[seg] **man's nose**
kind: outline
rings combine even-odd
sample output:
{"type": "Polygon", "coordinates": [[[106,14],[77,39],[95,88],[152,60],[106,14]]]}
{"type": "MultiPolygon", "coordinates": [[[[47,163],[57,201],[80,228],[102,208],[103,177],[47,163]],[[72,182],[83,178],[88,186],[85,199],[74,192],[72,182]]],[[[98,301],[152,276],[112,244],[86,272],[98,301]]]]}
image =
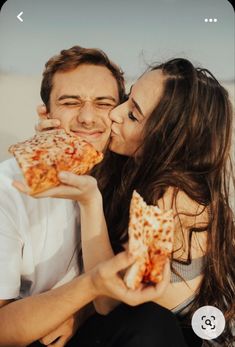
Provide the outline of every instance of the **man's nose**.
{"type": "Polygon", "coordinates": [[[77,121],[80,123],[87,124],[87,125],[92,124],[95,122],[95,110],[91,103],[87,102],[83,104],[78,111],[77,117],[77,121]]]}
{"type": "Polygon", "coordinates": [[[109,115],[111,120],[114,122],[119,123],[119,124],[123,123],[123,115],[122,117],[124,110],[122,105],[118,105],[120,106],[115,107],[110,113],[109,115]]]}

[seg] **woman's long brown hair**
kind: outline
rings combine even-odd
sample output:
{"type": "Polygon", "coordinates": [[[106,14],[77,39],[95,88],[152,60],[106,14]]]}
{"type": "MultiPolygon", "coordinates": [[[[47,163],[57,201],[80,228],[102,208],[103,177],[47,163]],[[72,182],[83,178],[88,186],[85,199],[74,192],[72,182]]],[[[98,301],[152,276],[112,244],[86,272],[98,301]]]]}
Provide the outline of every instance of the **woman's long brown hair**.
{"type": "MultiPolygon", "coordinates": [[[[127,241],[127,235],[130,201],[134,188],[140,193],[148,204],[153,204],[162,197],[167,188],[171,186],[186,193],[190,198],[209,210],[207,231],[208,237],[204,275],[190,311],[189,317],[201,306],[208,305],[217,306],[223,313],[227,322],[225,332],[217,341],[225,346],[231,346],[232,340],[231,330],[235,311],[235,254],[234,233],[235,229],[232,209],[230,207],[229,195],[232,182],[232,169],[230,157],[232,130],[232,108],[227,92],[207,69],[195,68],[187,59],[173,59],[163,64],[152,66],[150,70],[160,69],[166,78],[163,94],[160,101],[149,118],[144,129],[144,140],[141,146],[141,154],[136,161],[134,157],[128,158],[112,153],[108,154],[99,172],[100,184],[104,199],[104,206],[111,242],[115,251],[119,251],[123,243],[127,241]]],[[[206,231],[194,225],[189,232],[188,241],[190,246],[193,232],[206,231]]],[[[187,263],[191,263],[191,249],[189,250],[187,263]]]]}

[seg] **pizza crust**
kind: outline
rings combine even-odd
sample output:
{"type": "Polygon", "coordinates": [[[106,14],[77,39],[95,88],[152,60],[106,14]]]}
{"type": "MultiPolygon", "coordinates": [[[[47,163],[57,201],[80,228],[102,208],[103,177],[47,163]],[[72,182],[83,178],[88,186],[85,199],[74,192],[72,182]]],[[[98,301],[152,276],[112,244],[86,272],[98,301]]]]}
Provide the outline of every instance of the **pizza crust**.
{"type": "Polygon", "coordinates": [[[34,195],[61,184],[61,183],[57,176],[60,171],[69,171],[79,175],[85,174],[91,170],[93,166],[99,163],[103,158],[103,153],[96,151],[94,147],[81,138],[71,133],[67,133],[62,129],[58,129],[42,132],[23,142],[10,146],[9,150],[15,157],[23,173],[26,183],[30,189],[29,194],[34,195]]]}
{"type": "Polygon", "coordinates": [[[156,206],[148,206],[137,192],[134,190],[130,206],[130,217],[128,230],[129,236],[129,252],[137,258],[136,262],[127,270],[124,280],[127,286],[132,289],[136,289],[140,287],[141,283],[149,283],[156,284],[162,280],[164,266],[173,249],[173,243],[174,225],[173,210],[163,211],[156,206]]]}

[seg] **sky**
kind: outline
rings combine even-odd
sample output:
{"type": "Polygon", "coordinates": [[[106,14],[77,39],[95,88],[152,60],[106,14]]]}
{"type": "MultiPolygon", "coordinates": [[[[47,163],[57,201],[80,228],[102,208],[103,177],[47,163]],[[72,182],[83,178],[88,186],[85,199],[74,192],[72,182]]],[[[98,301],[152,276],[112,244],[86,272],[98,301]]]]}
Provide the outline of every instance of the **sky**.
{"type": "Polygon", "coordinates": [[[0,13],[0,72],[27,75],[40,75],[47,60],[62,49],[70,47],[77,44],[86,47],[94,47],[103,49],[115,62],[121,66],[127,76],[134,79],[144,71],[148,63],[164,61],[173,57],[184,57],[190,59],[196,65],[208,68],[220,80],[234,80],[234,13],[231,4],[226,0],[106,0],[8,0],[3,7],[0,13]],[[205,18],[216,18],[217,22],[205,22],[205,18]],[[16,17],[23,10],[22,23],[16,17]]]}

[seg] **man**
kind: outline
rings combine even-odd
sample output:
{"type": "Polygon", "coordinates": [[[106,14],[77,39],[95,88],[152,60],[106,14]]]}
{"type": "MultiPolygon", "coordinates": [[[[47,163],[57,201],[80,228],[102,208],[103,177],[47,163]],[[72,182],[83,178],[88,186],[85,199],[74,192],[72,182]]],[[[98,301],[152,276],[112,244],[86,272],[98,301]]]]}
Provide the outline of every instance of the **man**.
{"type": "MultiPolygon", "coordinates": [[[[52,199],[35,200],[29,197],[21,195],[11,185],[12,179],[21,179],[21,173],[14,159],[1,163],[0,168],[1,191],[0,196],[0,270],[1,274],[0,297],[2,307],[18,297],[23,298],[47,291],[66,283],[78,275],[80,271],[77,260],[79,249],[79,211],[76,205],[71,201],[52,199]]],[[[118,67],[112,63],[104,53],[98,50],[86,49],[79,47],[73,47],[50,59],[46,64],[41,87],[41,95],[51,118],[61,115],[61,122],[63,127],[77,133],[95,146],[99,150],[104,150],[110,134],[110,121],[108,116],[109,110],[115,106],[124,95],[124,83],[122,74],[118,67]]],[[[75,324],[71,319],[71,325],[75,324]]]]}
{"type": "MultiPolygon", "coordinates": [[[[54,199],[34,199],[17,191],[12,185],[12,181],[21,179],[22,175],[14,159],[10,159],[0,164],[0,273],[1,277],[0,292],[0,346],[24,346],[38,339],[44,344],[59,347],[65,346],[76,330],[76,314],[78,310],[99,295],[107,295],[128,303],[139,303],[153,298],[157,293],[150,289],[143,293],[129,294],[122,281],[115,275],[120,269],[128,266],[131,262],[126,258],[115,258],[109,262],[102,265],[107,272],[107,276],[97,276],[92,272],[77,278],[81,271],[77,260],[80,249],[79,216],[78,206],[70,200],[54,199]],[[98,281],[98,289],[94,291],[93,286],[89,284],[98,281]],[[113,269],[117,270],[114,275],[111,264],[113,260],[116,265],[113,269]],[[108,285],[112,286],[107,290],[108,285]]],[[[116,65],[112,63],[102,51],[75,46],[62,52],[48,61],[43,76],[41,91],[41,96],[46,108],[45,116],[51,119],[58,118],[62,127],[75,133],[92,143],[97,150],[104,150],[106,146],[110,133],[111,122],[108,115],[111,109],[121,102],[124,96],[124,82],[122,73],[116,65]]],[[[122,335],[125,340],[127,335],[123,330],[122,335]]],[[[135,328],[140,329],[135,321],[135,328]]]]}

